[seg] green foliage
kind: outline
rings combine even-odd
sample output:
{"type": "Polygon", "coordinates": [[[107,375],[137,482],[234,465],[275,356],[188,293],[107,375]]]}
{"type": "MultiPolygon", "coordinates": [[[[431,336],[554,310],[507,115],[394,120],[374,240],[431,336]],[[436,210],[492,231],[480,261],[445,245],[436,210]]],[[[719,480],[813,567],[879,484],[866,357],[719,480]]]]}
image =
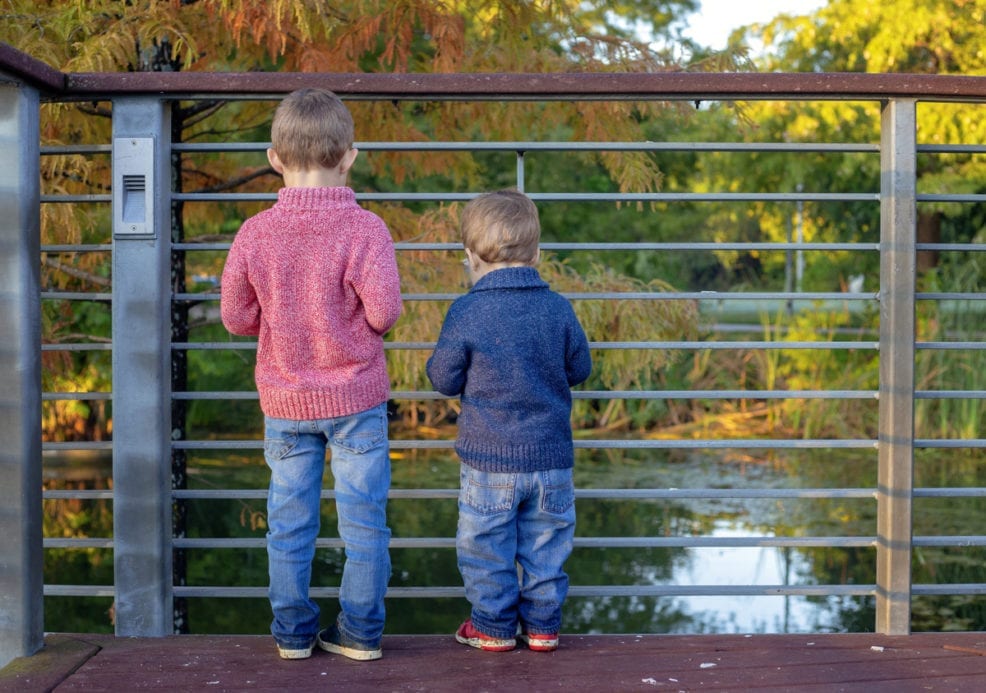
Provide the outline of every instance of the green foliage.
{"type": "MultiPolygon", "coordinates": [[[[954,349],[928,348],[918,350],[915,357],[915,373],[916,389],[935,391],[986,391],[986,352],[980,349],[954,349]]],[[[972,396],[956,398],[940,396],[916,401],[915,409],[915,429],[917,437],[974,438],[982,434],[983,401],[972,396]]],[[[979,326],[983,324],[983,302],[969,299],[944,301],[920,301],[917,308],[918,340],[932,342],[974,342],[982,338],[979,326]]],[[[922,276],[921,291],[971,293],[984,292],[983,256],[978,253],[963,254],[948,252],[943,255],[935,269],[922,276]]]]}
{"type": "MultiPolygon", "coordinates": [[[[625,4],[609,15],[584,5],[565,18],[559,8],[464,3],[444,9],[411,2],[401,11],[356,3],[316,17],[308,4],[274,3],[264,7],[227,0],[154,10],[178,32],[170,47],[184,69],[208,69],[221,61],[233,68],[317,69],[323,60],[355,61],[364,69],[475,69],[482,63],[506,70],[520,60],[544,70],[574,64],[593,69],[659,69],[668,57],[641,47],[617,23],[651,15],[656,34],[668,33],[675,9],[690,3],[625,4]],[[228,36],[215,36],[207,58],[199,27],[217,21],[229,28],[228,36]],[[304,56],[288,36],[310,41],[304,56]],[[393,29],[382,44],[379,31],[393,29]]],[[[699,109],[655,103],[415,103],[355,102],[351,104],[364,140],[550,139],[581,140],[875,142],[879,119],[877,103],[793,103],[715,104],[699,109]]],[[[530,153],[526,160],[528,191],[616,192],[741,190],[855,192],[879,188],[876,154],[695,152],[530,153]]],[[[878,234],[878,206],[867,203],[668,203],[618,206],[584,202],[541,205],[545,241],[783,241],[798,231],[806,241],[874,241],[878,234]]],[[[697,354],[689,362],[663,351],[606,349],[594,352],[596,367],[586,389],[736,388],[872,389],[875,381],[875,353],[832,350],[822,359],[808,350],[697,354]]],[[[781,290],[790,279],[784,253],[726,251],[674,253],[608,251],[606,255],[567,251],[542,263],[545,276],[561,291],[781,290]]],[[[746,401],[671,402],[615,399],[604,406],[586,399],[575,402],[578,427],[649,428],[721,418],[725,431],[745,426],[755,434],[871,435],[876,406],[865,400],[784,401],[766,408],[746,401]]],[[[854,42],[885,57],[905,49],[878,42],[902,3],[861,12],[844,0],[809,18],[781,18],[756,32],[776,50],[765,56],[771,69],[795,67],[813,51],[826,51],[824,69],[853,69],[863,48],[825,42],[850,26],[854,42]],[[834,29],[823,36],[808,27],[834,29]]],[[[481,190],[513,185],[512,153],[429,152],[420,154],[364,153],[352,178],[357,190],[481,190]]],[[[694,338],[700,328],[695,305],[684,301],[628,300],[618,302],[578,301],[576,307],[593,340],[639,341],[694,338]]],[[[70,69],[101,68],[107,59],[122,67],[123,55],[104,47],[134,42],[148,50],[157,44],[137,21],[137,8],[119,7],[77,24],[78,45],[51,54],[53,64],[70,69]],[[82,38],[101,32],[100,56],[82,38]]],[[[183,155],[183,190],[270,192],[278,186],[260,153],[183,155]]],[[[188,141],[265,140],[272,108],[265,102],[240,101],[205,108],[185,103],[175,111],[188,141]]],[[[252,353],[248,350],[191,350],[188,388],[194,390],[251,390],[252,353]]],[[[455,241],[456,206],[373,204],[399,240],[455,241]]],[[[984,188],[983,157],[975,153],[921,154],[921,192],[976,192],[984,188]]],[[[871,290],[878,274],[877,253],[810,253],[802,282],[805,290],[838,290],[861,274],[871,290]]],[[[407,293],[466,291],[456,257],[401,252],[401,271],[407,293]]],[[[106,190],[106,158],[61,155],[44,160],[46,193],[70,193],[106,190]]],[[[920,130],[929,143],[982,142],[981,121],[967,105],[920,104],[920,130]]],[[[46,429],[51,437],[105,438],[110,427],[108,413],[99,402],[46,402],[46,429]]],[[[220,435],[257,429],[253,400],[192,402],[187,427],[191,435],[220,435]]],[[[182,212],[186,240],[229,240],[241,219],[266,205],[186,203],[182,212]]],[[[95,304],[46,305],[46,341],[108,338],[108,312],[95,304]]],[[[96,104],[83,110],[52,104],[44,131],[48,142],[79,142],[108,136],[106,109],[96,104]]],[[[65,242],[106,240],[106,210],[77,204],[68,218],[65,205],[47,205],[46,240],[65,242]]],[[[47,357],[46,388],[109,390],[107,366],[91,354],[47,357]]],[[[48,282],[65,290],[108,290],[107,258],[87,253],[76,258],[45,258],[48,282]]],[[[810,311],[765,328],[773,340],[827,338],[848,327],[872,328],[875,315],[856,325],[847,314],[810,311]]],[[[962,243],[983,227],[982,213],[975,204],[926,203],[921,215],[934,220],[943,241],[962,243]]],[[[389,339],[416,343],[437,335],[446,304],[414,300],[389,339]]],[[[424,349],[392,350],[387,354],[396,389],[428,390],[424,349]]],[[[963,422],[965,431],[978,414],[978,401],[966,398],[919,404],[918,421],[963,422]]],[[[191,291],[210,291],[222,268],[223,252],[188,252],[185,280],[191,291]]],[[[38,48],[78,18],[54,18],[60,8],[43,3],[19,17],[51,21],[52,35],[39,36],[28,29],[16,40],[38,48]]],[[[456,402],[399,402],[406,422],[431,425],[443,420],[456,402]]],[[[927,370],[959,383],[963,372],[981,373],[971,353],[927,370]]],[[[222,341],[225,335],[207,311],[193,319],[191,339],[222,341]]],[[[934,270],[929,279],[979,271],[965,259],[934,270]]],[[[974,58],[959,50],[952,68],[975,71],[974,58]]]]}

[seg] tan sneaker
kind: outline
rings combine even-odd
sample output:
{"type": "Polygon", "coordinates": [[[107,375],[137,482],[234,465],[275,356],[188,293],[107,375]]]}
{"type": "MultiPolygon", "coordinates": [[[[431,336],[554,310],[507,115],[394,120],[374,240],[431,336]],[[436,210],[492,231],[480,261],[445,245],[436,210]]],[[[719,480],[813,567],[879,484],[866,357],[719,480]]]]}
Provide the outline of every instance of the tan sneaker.
{"type": "Polygon", "coordinates": [[[339,631],[336,624],[329,628],[322,630],[317,637],[318,646],[322,649],[331,653],[340,654],[353,660],[364,661],[376,660],[382,658],[382,647],[374,648],[352,640],[339,631]]]}

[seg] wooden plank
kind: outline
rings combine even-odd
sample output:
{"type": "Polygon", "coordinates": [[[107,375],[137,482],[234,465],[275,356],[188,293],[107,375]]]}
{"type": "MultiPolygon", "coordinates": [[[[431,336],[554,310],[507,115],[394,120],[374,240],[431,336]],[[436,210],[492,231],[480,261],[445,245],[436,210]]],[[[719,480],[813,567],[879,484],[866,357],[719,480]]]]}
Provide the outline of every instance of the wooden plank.
{"type": "Polygon", "coordinates": [[[99,646],[78,637],[55,635],[51,635],[45,638],[45,647],[33,656],[16,658],[0,671],[0,691],[49,691],[69,676],[100,650],[99,646]]]}
{"type": "Polygon", "coordinates": [[[286,661],[278,658],[269,636],[174,636],[162,638],[116,638],[112,636],[76,636],[102,648],[57,686],[57,691],[144,690],[208,690],[219,691],[317,689],[356,691],[542,691],[565,690],[621,691],[638,690],[864,690],[868,693],[917,690],[986,690],[986,658],[977,653],[986,649],[986,633],[890,635],[871,634],[678,636],[674,635],[618,635],[564,636],[558,652],[537,654],[521,648],[509,653],[486,653],[457,644],[451,636],[384,636],[384,658],[374,662],[356,662],[317,650],[310,660],[286,661]]]}

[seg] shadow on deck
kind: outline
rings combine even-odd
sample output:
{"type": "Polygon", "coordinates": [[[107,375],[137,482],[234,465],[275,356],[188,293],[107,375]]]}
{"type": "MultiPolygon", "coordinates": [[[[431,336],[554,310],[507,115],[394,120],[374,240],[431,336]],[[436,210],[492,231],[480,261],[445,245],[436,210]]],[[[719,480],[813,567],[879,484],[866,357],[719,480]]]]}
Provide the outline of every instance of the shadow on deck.
{"type": "Polygon", "coordinates": [[[457,644],[451,636],[385,636],[383,660],[361,663],[318,651],[308,660],[285,661],[278,658],[269,636],[176,636],[161,638],[131,638],[86,634],[53,634],[46,637],[46,648],[32,657],[14,660],[0,672],[0,691],[110,691],[151,689],[177,691],[277,691],[305,689],[359,691],[630,691],[753,690],[902,692],[907,691],[986,691],[986,632],[971,633],[925,633],[902,636],[868,634],[728,635],[614,635],[564,636],[558,652],[535,653],[522,649],[507,653],[486,653],[457,644]]]}

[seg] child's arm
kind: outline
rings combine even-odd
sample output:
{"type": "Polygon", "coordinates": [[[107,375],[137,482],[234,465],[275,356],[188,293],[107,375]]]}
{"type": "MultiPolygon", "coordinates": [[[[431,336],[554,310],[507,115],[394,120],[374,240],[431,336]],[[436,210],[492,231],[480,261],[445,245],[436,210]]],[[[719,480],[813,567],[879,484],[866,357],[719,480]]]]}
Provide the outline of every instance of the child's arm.
{"type": "Polygon", "coordinates": [[[375,332],[382,336],[395,324],[402,312],[402,303],[399,278],[395,252],[392,244],[380,250],[374,262],[370,263],[365,281],[359,293],[365,312],[366,321],[375,332]]]}
{"type": "Polygon", "coordinates": [[[426,365],[426,372],[434,388],[439,392],[448,396],[454,396],[462,394],[465,384],[468,365],[468,356],[464,344],[454,336],[455,330],[451,325],[452,320],[447,316],[434,351],[426,365]]]}
{"type": "Polygon", "coordinates": [[[348,279],[359,297],[367,324],[379,335],[384,335],[396,322],[402,313],[402,302],[400,290],[400,281],[393,241],[383,221],[373,217],[377,225],[367,230],[368,246],[354,260],[347,269],[348,279]]]}
{"type": "Polygon", "coordinates": [[[221,318],[226,329],[233,334],[248,336],[257,336],[260,330],[260,307],[257,295],[248,278],[246,264],[235,238],[223,269],[221,284],[221,318]]]}
{"type": "Polygon", "coordinates": [[[591,372],[592,364],[588,341],[584,331],[573,312],[571,316],[572,324],[569,330],[569,337],[567,347],[566,374],[570,386],[575,386],[587,380],[591,372]]]}

